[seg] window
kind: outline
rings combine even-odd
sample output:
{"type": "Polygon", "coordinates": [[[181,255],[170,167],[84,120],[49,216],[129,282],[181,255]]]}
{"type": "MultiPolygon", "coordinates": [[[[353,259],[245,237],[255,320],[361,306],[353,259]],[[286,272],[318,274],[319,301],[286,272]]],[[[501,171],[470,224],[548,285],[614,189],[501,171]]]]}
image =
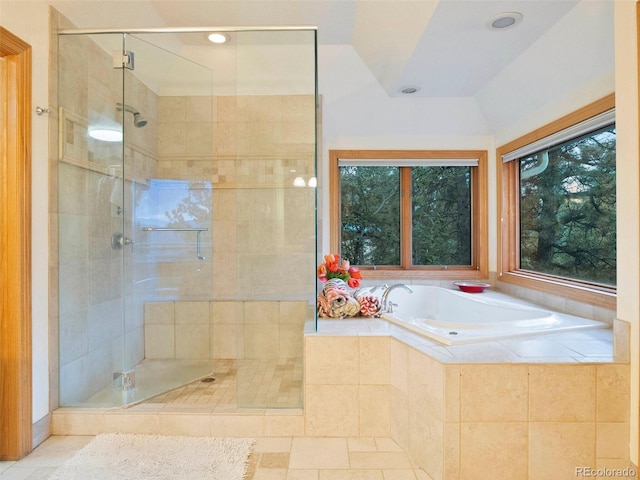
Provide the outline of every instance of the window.
{"type": "Polygon", "coordinates": [[[498,159],[502,158],[501,177],[502,192],[501,199],[502,222],[501,279],[610,308],[615,305],[616,259],[616,231],[615,116],[612,95],[541,129],[498,149],[498,159]]]}
{"type": "Polygon", "coordinates": [[[433,278],[483,278],[487,276],[486,239],[486,151],[357,151],[331,151],[331,173],[332,251],[338,251],[353,264],[372,271],[367,273],[368,278],[400,277],[405,276],[433,278]]]}

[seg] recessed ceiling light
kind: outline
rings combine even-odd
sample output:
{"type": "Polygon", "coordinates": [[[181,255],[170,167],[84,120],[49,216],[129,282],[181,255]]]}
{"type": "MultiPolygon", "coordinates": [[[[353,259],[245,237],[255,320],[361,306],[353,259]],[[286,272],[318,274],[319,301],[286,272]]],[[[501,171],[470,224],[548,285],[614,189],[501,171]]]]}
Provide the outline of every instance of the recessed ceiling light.
{"type": "Polygon", "coordinates": [[[226,34],[222,33],[216,32],[208,35],[207,37],[210,42],[217,44],[221,44],[225,43],[230,40],[229,39],[229,38],[226,34]]]}
{"type": "Polygon", "coordinates": [[[489,27],[493,29],[502,30],[512,27],[521,22],[523,18],[522,14],[515,12],[507,12],[496,16],[492,18],[489,22],[489,27]]]}
{"type": "Polygon", "coordinates": [[[403,86],[398,90],[400,93],[408,95],[416,93],[420,90],[420,87],[416,86],[403,86]]]}

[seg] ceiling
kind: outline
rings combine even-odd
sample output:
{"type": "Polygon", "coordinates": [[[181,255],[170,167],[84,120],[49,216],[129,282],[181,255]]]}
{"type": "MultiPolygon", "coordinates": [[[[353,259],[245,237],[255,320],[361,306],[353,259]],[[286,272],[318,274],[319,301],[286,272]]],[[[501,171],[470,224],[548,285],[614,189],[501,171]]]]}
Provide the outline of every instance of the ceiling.
{"type": "MultiPolygon", "coordinates": [[[[321,56],[323,46],[347,45],[353,48],[389,97],[404,96],[398,91],[405,86],[416,86],[419,90],[412,96],[431,97],[472,97],[537,41],[578,4],[579,0],[426,0],[213,0],[203,1],[181,0],[130,0],[125,2],[94,0],[55,0],[51,3],[78,27],[156,27],[271,26],[313,25],[318,27],[318,40],[321,56]],[[524,19],[515,26],[498,31],[487,26],[492,18],[505,12],[519,12],[524,19]]],[[[171,41],[182,46],[204,42],[203,37],[191,36],[184,38],[175,37],[171,41]]]]}

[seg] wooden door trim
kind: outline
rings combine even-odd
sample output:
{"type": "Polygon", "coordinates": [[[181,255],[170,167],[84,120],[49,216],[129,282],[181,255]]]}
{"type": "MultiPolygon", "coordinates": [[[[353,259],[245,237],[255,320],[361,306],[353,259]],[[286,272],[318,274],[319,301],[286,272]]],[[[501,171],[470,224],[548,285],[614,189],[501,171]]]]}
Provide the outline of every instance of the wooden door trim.
{"type": "Polygon", "coordinates": [[[32,82],[31,59],[31,46],[0,26],[0,56],[2,60],[0,86],[0,116],[2,127],[0,131],[0,375],[0,460],[15,460],[23,457],[32,450],[32,386],[31,237],[31,86],[32,82]]]}

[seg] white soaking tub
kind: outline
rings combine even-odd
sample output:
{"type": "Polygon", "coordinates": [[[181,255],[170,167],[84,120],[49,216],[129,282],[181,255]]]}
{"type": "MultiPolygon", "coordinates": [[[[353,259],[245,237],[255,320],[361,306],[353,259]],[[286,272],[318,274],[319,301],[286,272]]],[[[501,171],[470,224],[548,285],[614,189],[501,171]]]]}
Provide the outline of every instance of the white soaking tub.
{"type": "Polygon", "coordinates": [[[381,318],[446,345],[453,345],[497,340],[553,332],[610,327],[607,323],[561,313],[531,304],[509,296],[488,290],[481,293],[469,293],[438,287],[411,284],[412,294],[401,288],[394,289],[388,296],[388,300],[394,304],[392,312],[382,314],[381,318]]]}

